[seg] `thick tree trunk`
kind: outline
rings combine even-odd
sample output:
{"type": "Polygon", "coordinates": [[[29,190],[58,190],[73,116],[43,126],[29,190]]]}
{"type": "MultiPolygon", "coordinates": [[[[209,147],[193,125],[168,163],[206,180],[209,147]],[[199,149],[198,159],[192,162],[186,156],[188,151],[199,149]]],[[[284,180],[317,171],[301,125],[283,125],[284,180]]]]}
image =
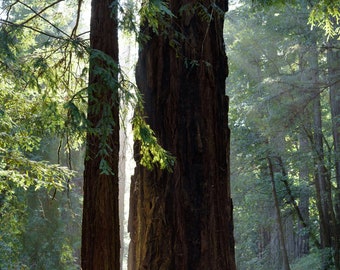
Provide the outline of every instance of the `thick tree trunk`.
{"type": "Polygon", "coordinates": [[[118,48],[116,10],[111,8],[112,0],[92,0],[91,31],[91,50],[88,102],[88,119],[90,127],[87,136],[84,181],[84,199],[82,233],[82,256],[81,261],[83,270],[118,270],[120,266],[120,254],[118,203],[118,159],[119,147],[118,86],[113,82],[117,82],[117,72],[107,61],[95,56],[96,50],[100,50],[118,63],[118,48]],[[103,174],[104,159],[113,173],[103,174]],[[101,74],[104,70],[113,76],[109,83],[101,74]],[[107,156],[103,153],[108,150],[107,156]],[[103,71],[98,73],[99,68],[103,71]]]}
{"type": "Polygon", "coordinates": [[[227,72],[227,62],[224,49],[223,36],[223,13],[227,10],[226,1],[194,1],[186,6],[184,12],[178,12],[184,2],[177,0],[171,0],[168,6],[176,16],[171,19],[167,34],[155,35],[147,26],[142,29],[142,33],[150,35],[149,41],[142,45],[137,68],[137,83],[145,97],[147,121],[155,132],[160,144],[172,153],[177,159],[172,173],[159,170],[150,171],[138,165],[131,183],[131,202],[130,225],[131,239],[129,269],[138,270],[143,269],[182,270],[187,269],[204,270],[208,269],[221,270],[235,270],[232,210],[229,181],[229,131],[227,125],[227,114],[228,106],[225,94],[225,80],[227,72]],[[205,19],[196,9],[204,7],[199,5],[205,5],[210,19],[205,19]]]}

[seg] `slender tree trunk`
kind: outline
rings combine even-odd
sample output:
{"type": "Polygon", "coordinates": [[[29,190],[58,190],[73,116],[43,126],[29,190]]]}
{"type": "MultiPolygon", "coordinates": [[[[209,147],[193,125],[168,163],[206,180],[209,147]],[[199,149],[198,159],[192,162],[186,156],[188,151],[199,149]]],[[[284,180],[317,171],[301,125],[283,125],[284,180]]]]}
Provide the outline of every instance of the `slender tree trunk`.
{"type": "Polygon", "coordinates": [[[272,192],[274,201],[274,205],[276,217],[277,226],[278,226],[279,241],[280,249],[282,257],[282,269],[285,270],[290,270],[288,255],[285,243],[285,239],[282,220],[281,218],[280,207],[277,194],[275,181],[274,168],[272,161],[270,157],[268,157],[268,164],[272,188],[272,192]]]}
{"type": "Polygon", "coordinates": [[[84,199],[82,233],[82,256],[81,261],[83,270],[120,270],[120,254],[118,203],[118,165],[119,143],[118,91],[117,78],[118,74],[109,58],[118,63],[117,11],[112,6],[112,0],[92,0],[91,17],[91,36],[90,71],[88,97],[88,120],[90,125],[87,136],[84,181],[84,199]],[[109,73],[111,77],[110,81],[106,80],[109,73]],[[101,54],[97,55],[99,50],[107,55],[101,54]],[[112,170],[110,172],[104,170],[112,170]]]}
{"type": "Polygon", "coordinates": [[[296,241],[296,237],[297,235],[295,230],[291,229],[294,228],[296,223],[296,219],[294,217],[294,210],[289,210],[285,212],[285,216],[283,220],[283,230],[285,238],[285,245],[287,252],[288,260],[290,261],[294,261],[297,257],[297,253],[295,249],[296,245],[295,246],[296,241]]]}
{"type": "Polygon", "coordinates": [[[316,168],[315,177],[316,195],[320,221],[320,234],[321,246],[323,250],[323,264],[322,269],[330,269],[332,262],[331,256],[332,242],[332,229],[334,225],[331,192],[330,182],[329,182],[327,169],[324,163],[324,158],[323,147],[321,113],[320,96],[317,96],[314,101],[314,136],[315,158],[315,164],[316,168]]]}
{"type": "MultiPolygon", "coordinates": [[[[316,40],[316,35],[312,30],[310,33],[310,45],[301,44],[301,49],[299,62],[301,75],[301,82],[303,86],[303,94],[301,98],[311,104],[305,108],[305,118],[303,126],[303,131],[300,135],[300,151],[302,155],[304,150],[309,152],[308,147],[314,152],[313,168],[318,167],[320,165],[316,149],[316,140],[321,139],[321,146],[322,144],[322,139],[321,126],[319,76],[318,54],[316,40]],[[306,144],[308,139],[310,146],[306,144]],[[319,123],[321,127],[317,127],[319,123]]],[[[314,234],[310,234],[310,236],[316,246],[321,249],[322,257],[322,263],[327,270],[329,260],[329,255],[323,255],[330,251],[330,232],[326,230],[330,227],[325,218],[322,195],[322,187],[319,180],[318,174],[315,172],[313,177],[315,189],[316,204],[319,215],[319,224],[320,240],[317,239],[314,234]]],[[[300,177],[308,176],[307,168],[306,164],[302,164],[300,171],[300,177]]],[[[304,198],[305,202],[308,203],[307,198],[304,198]]]]}
{"type": "Polygon", "coordinates": [[[322,269],[330,269],[332,264],[332,256],[331,252],[332,248],[332,236],[334,233],[335,218],[333,210],[331,187],[329,173],[325,164],[324,155],[322,126],[321,103],[321,99],[320,90],[318,86],[319,80],[318,54],[317,51],[316,44],[314,44],[309,55],[309,64],[311,68],[310,73],[310,80],[313,84],[311,88],[311,92],[314,98],[313,103],[313,130],[314,134],[313,139],[313,145],[316,171],[315,174],[315,179],[316,195],[320,221],[320,240],[323,251],[322,269]]]}
{"type": "Polygon", "coordinates": [[[332,252],[333,245],[332,241],[335,231],[335,215],[333,209],[332,195],[329,171],[327,169],[324,158],[322,125],[321,104],[321,99],[319,83],[319,76],[318,53],[316,39],[312,31],[311,33],[311,42],[309,47],[301,47],[303,48],[302,52],[305,60],[300,62],[302,75],[302,81],[306,84],[305,89],[307,96],[311,101],[312,129],[312,133],[309,138],[314,155],[314,161],[315,173],[314,177],[316,204],[319,212],[320,234],[320,245],[322,256],[322,269],[331,269],[333,263],[332,260],[332,252]]]}
{"type": "Polygon", "coordinates": [[[333,135],[334,153],[335,175],[337,186],[336,184],[335,203],[336,225],[335,231],[334,242],[334,257],[336,269],[339,270],[340,268],[340,48],[339,50],[340,42],[331,39],[327,53],[328,70],[329,74],[330,96],[330,103],[332,119],[332,127],[333,135]]]}
{"type": "MultiPolygon", "coordinates": [[[[309,240],[310,236],[309,213],[309,202],[310,198],[309,177],[309,170],[305,163],[301,163],[299,167],[299,179],[301,191],[300,200],[298,206],[301,214],[302,220],[300,219],[298,223],[298,230],[299,232],[297,240],[297,244],[298,248],[297,249],[298,257],[301,257],[305,255],[309,254],[309,240]]],[[[301,156],[305,156],[309,152],[309,148],[308,141],[304,132],[301,132],[299,138],[299,146],[300,144],[299,151],[301,156]]]]}
{"type": "MultiPolygon", "coordinates": [[[[285,187],[286,193],[289,200],[289,202],[293,208],[298,218],[298,223],[300,228],[302,228],[307,231],[302,239],[307,241],[305,244],[303,240],[304,245],[307,244],[307,246],[302,247],[308,250],[309,234],[309,230],[308,219],[309,215],[308,211],[309,203],[309,191],[305,188],[306,183],[303,183],[302,188],[304,188],[305,193],[301,194],[300,200],[300,204],[299,206],[292,191],[288,181],[288,174],[281,157],[277,157],[278,166],[279,166],[281,170],[282,180],[281,180],[285,187]],[[306,237],[307,234],[307,239],[306,237]]],[[[314,241],[317,246],[318,246],[318,242],[314,241]]],[[[306,168],[306,164],[305,163],[304,168],[305,169],[306,168]]],[[[301,253],[299,249],[297,253],[301,253]]],[[[308,178],[308,173],[307,175],[307,180],[308,178]]]]}
{"type": "MultiPolygon", "coordinates": [[[[130,248],[129,269],[196,270],[235,270],[232,210],[229,181],[229,131],[227,127],[227,114],[228,106],[225,94],[225,80],[227,72],[227,63],[223,41],[223,13],[227,10],[226,1],[194,1],[186,5],[183,12],[178,11],[186,2],[179,0],[170,0],[169,7],[176,17],[170,19],[166,34],[156,35],[146,24],[142,28],[142,33],[149,35],[150,39],[142,46],[137,67],[137,83],[145,97],[147,121],[155,132],[160,144],[172,153],[177,159],[172,173],[157,169],[150,171],[138,165],[132,180],[131,191],[130,231],[132,240],[130,248]]],[[[138,162],[138,149],[135,154],[138,162]]]]}

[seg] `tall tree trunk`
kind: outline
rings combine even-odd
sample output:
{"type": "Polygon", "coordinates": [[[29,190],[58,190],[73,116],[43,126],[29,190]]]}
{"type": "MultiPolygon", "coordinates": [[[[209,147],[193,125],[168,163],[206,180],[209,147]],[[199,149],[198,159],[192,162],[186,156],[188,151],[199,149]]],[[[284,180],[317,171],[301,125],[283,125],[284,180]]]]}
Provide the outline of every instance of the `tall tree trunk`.
{"type": "Polygon", "coordinates": [[[280,250],[282,258],[282,270],[290,270],[288,255],[285,243],[285,237],[284,233],[282,220],[280,211],[280,207],[277,194],[276,186],[275,182],[274,167],[273,163],[270,157],[268,157],[268,164],[270,176],[270,179],[272,187],[272,196],[273,194],[275,213],[277,226],[278,228],[279,240],[280,250]]]}
{"type": "Polygon", "coordinates": [[[322,257],[322,269],[331,269],[333,263],[332,260],[332,238],[335,232],[335,215],[333,210],[333,206],[330,179],[329,173],[325,164],[324,156],[321,107],[321,98],[319,84],[319,76],[318,53],[315,34],[311,33],[310,47],[303,46],[302,54],[305,60],[300,62],[301,66],[302,78],[303,83],[306,84],[305,89],[309,100],[311,100],[312,132],[308,137],[310,141],[312,149],[314,153],[314,162],[315,172],[314,179],[316,203],[319,215],[320,233],[320,245],[322,257]]]}
{"type": "Polygon", "coordinates": [[[82,233],[82,255],[81,262],[83,270],[116,270],[120,269],[120,251],[118,205],[118,163],[119,147],[118,86],[117,81],[118,73],[113,62],[118,63],[117,13],[110,0],[92,0],[91,17],[91,33],[90,40],[91,44],[89,86],[88,95],[88,116],[89,126],[87,137],[84,179],[84,199],[82,233]],[[106,79],[109,74],[110,80],[106,79]]]}
{"type": "MultiPolygon", "coordinates": [[[[299,207],[302,218],[303,220],[299,219],[298,226],[298,230],[299,232],[297,240],[297,256],[300,257],[309,254],[309,241],[310,235],[309,212],[309,202],[310,198],[309,177],[309,170],[305,163],[301,163],[299,166],[299,178],[301,193],[298,207],[299,207]]],[[[305,156],[310,151],[309,148],[308,140],[304,132],[299,133],[299,146],[300,144],[299,151],[301,156],[305,156]]]]}
{"type": "MultiPolygon", "coordinates": [[[[228,106],[225,94],[225,80],[227,73],[227,63],[223,40],[223,13],[227,10],[226,1],[194,1],[184,7],[185,2],[180,0],[170,0],[169,7],[175,16],[169,19],[165,34],[156,35],[146,24],[142,28],[141,32],[151,37],[142,47],[137,67],[137,83],[145,97],[147,121],[155,132],[160,144],[176,157],[176,162],[172,173],[157,169],[150,171],[138,165],[132,180],[131,191],[130,231],[132,240],[130,248],[129,269],[138,270],[143,269],[182,270],[187,269],[204,270],[208,269],[221,270],[235,270],[232,210],[229,181],[229,130],[227,126],[227,114],[228,106]],[[183,13],[178,10],[184,8],[183,13]],[[203,17],[208,14],[208,19],[203,17]]],[[[138,149],[136,153],[138,159],[138,149]]]]}
{"type": "Polygon", "coordinates": [[[310,75],[311,76],[310,80],[313,84],[311,90],[312,94],[314,98],[313,103],[313,130],[314,134],[313,139],[313,147],[314,151],[316,172],[315,173],[315,179],[316,195],[320,221],[320,240],[323,251],[322,269],[330,269],[332,262],[332,257],[331,253],[332,245],[332,236],[334,232],[334,227],[335,223],[332,202],[331,186],[328,172],[324,158],[323,137],[322,126],[321,103],[321,99],[320,90],[318,86],[319,75],[318,72],[318,55],[316,45],[314,43],[309,56],[309,63],[311,68],[310,75]]]}
{"type": "Polygon", "coordinates": [[[323,143],[322,134],[321,109],[320,100],[320,96],[317,96],[314,101],[314,137],[315,157],[315,161],[316,169],[315,176],[316,196],[319,213],[320,225],[320,232],[321,248],[324,249],[323,254],[323,264],[322,269],[326,270],[331,268],[332,263],[331,255],[332,241],[332,229],[333,225],[332,213],[333,211],[332,206],[331,189],[329,181],[327,178],[327,169],[324,163],[323,143]]]}
{"type": "Polygon", "coordinates": [[[330,102],[332,121],[333,140],[334,148],[334,156],[336,185],[335,204],[336,220],[336,224],[334,240],[334,256],[336,269],[340,269],[340,49],[339,51],[340,41],[330,40],[327,54],[328,70],[329,74],[330,96],[330,102]]]}
{"type": "MultiPolygon", "coordinates": [[[[308,240],[307,243],[304,243],[303,249],[304,248],[308,250],[309,234],[310,229],[308,223],[309,215],[308,211],[309,205],[309,192],[305,186],[309,183],[303,183],[302,188],[304,192],[301,192],[300,200],[300,204],[299,206],[292,191],[288,179],[288,174],[282,159],[279,155],[276,159],[281,170],[282,179],[281,181],[284,185],[286,193],[287,198],[292,207],[293,207],[294,211],[298,218],[298,228],[308,231],[301,240],[308,240]],[[307,248],[305,245],[307,244],[307,248]]],[[[300,250],[296,250],[298,251],[294,255],[295,257],[299,257],[300,250]]],[[[306,170],[306,164],[304,164],[304,173],[306,170]]],[[[317,246],[318,246],[318,242],[314,241],[317,246]]],[[[308,173],[307,178],[308,180],[308,173]]],[[[301,176],[301,170],[300,173],[301,176]]]]}

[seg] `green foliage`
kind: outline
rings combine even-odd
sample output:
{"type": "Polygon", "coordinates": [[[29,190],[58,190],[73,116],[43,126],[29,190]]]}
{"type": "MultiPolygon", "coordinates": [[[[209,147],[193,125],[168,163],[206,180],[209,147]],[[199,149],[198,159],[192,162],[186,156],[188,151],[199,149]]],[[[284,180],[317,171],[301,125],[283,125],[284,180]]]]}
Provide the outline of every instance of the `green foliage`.
{"type": "Polygon", "coordinates": [[[273,6],[278,6],[276,7],[287,5],[297,4],[301,2],[305,2],[305,5],[309,5],[309,17],[308,22],[312,27],[316,26],[324,30],[327,38],[331,38],[340,39],[340,29],[339,25],[340,13],[340,2],[337,0],[319,0],[313,1],[281,0],[251,0],[255,8],[261,7],[262,8],[269,8],[273,6]]]}
{"type": "Polygon", "coordinates": [[[58,165],[39,160],[39,157],[33,154],[40,148],[40,144],[43,137],[51,135],[58,130],[62,130],[63,126],[61,111],[62,110],[55,100],[47,97],[33,90],[21,91],[17,88],[22,83],[18,80],[13,83],[5,82],[0,85],[1,90],[0,97],[1,102],[0,127],[0,191],[8,189],[8,181],[12,181],[15,185],[26,189],[33,184],[37,188],[44,186],[50,188],[56,187],[61,188],[65,187],[66,179],[70,178],[73,173],[66,168],[58,165]]]}
{"type": "Polygon", "coordinates": [[[24,266],[20,259],[20,255],[22,251],[21,236],[23,230],[24,232],[24,223],[27,217],[26,206],[23,197],[17,195],[17,189],[13,186],[12,189],[7,191],[6,192],[2,191],[0,197],[0,256],[0,269],[20,269],[24,266]]]}
{"type": "Polygon", "coordinates": [[[252,3],[253,7],[257,8],[258,7],[267,8],[273,6],[282,6],[288,3],[290,4],[295,2],[295,0],[252,0],[252,3]]]}
{"type": "Polygon", "coordinates": [[[119,85],[118,78],[120,69],[116,61],[115,61],[108,55],[101,51],[94,49],[90,49],[90,76],[92,76],[91,84],[87,88],[89,105],[88,110],[88,120],[86,129],[88,133],[99,138],[99,147],[97,155],[101,158],[100,164],[99,166],[102,174],[113,174],[113,171],[109,164],[108,160],[112,153],[112,149],[110,144],[115,129],[119,128],[119,123],[116,123],[114,112],[115,107],[118,111],[119,103],[119,85]]]}
{"type": "MultiPolygon", "coordinates": [[[[112,120],[112,104],[99,102],[92,108],[103,115],[97,126],[90,126],[87,119],[87,106],[89,95],[98,90],[98,85],[88,85],[89,64],[95,64],[94,73],[110,91],[114,101],[138,107],[136,115],[133,120],[135,139],[141,142],[142,164],[148,168],[158,166],[162,169],[171,170],[175,159],[158,144],[156,137],[142,116],[142,102],[137,90],[120,68],[111,58],[99,51],[89,49],[89,42],[82,34],[78,34],[79,20],[76,6],[83,1],[19,1],[5,0],[1,2],[0,21],[0,222],[0,269],[78,269],[81,210],[81,188],[79,183],[73,185],[72,181],[81,167],[77,166],[75,158],[82,146],[87,132],[97,134],[102,140],[98,154],[102,157],[100,168],[103,174],[113,173],[106,159],[110,153],[107,142],[112,136],[112,131],[117,125],[112,120]]],[[[153,23],[155,31],[160,31],[164,24],[156,21],[164,17],[169,18],[173,16],[165,1],[151,1],[140,9],[141,20],[149,20],[153,23]]],[[[121,18],[121,26],[136,31],[135,3],[130,1],[123,7],[130,16],[121,18]]]]}
{"type": "Polygon", "coordinates": [[[313,269],[318,270],[322,269],[321,266],[321,255],[319,250],[312,251],[314,252],[310,254],[294,261],[291,267],[291,270],[298,270],[313,269]]]}
{"type": "Polygon", "coordinates": [[[154,133],[141,114],[137,112],[132,121],[133,127],[133,132],[134,140],[140,142],[140,153],[141,155],[140,164],[144,166],[149,169],[153,169],[154,165],[157,164],[159,165],[160,169],[165,169],[171,172],[175,162],[175,158],[167,151],[165,150],[158,144],[157,139],[154,133]]]}
{"type": "Polygon", "coordinates": [[[0,224],[0,265],[1,269],[57,269],[64,270],[79,269],[77,266],[77,256],[75,252],[80,249],[80,231],[81,217],[80,212],[81,202],[79,199],[80,190],[74,191],[70,197],[64,192],[54,194],[52,193],[48,194],[46,190],[35,191],[31,188],[24,192],[18,188],[12,195],[8,192],[1,195],[0,208],[1,213],[0,224]]]}
{"type": "Polygon", "coordinates": [[[57,188],[61,190],[66,187],[67,180],[71,178],[73,172],[66,168],[61,166],[42,161],[35,161],[25,157],[18,151],[0,151],[0,192],[10,189],[9,181],[13,182],[18,187],[25,189],[33,185],[37,189],[44,187],[49,189],[53,188],[57,188]]]}
{"type": "MultiPolygon", "coordinates": [[[[313,100],[319,93],[321,98],[325,156],[332,156],[331,143],[331,126],[328,95],[327,72],[324,52],[318,50],[318,45],[324,41],[324,36],[318,28],[311,30],[308,24],[309,12],[306,1],[294,1],[294,4],[274,5],[256,9],[248,4],[226,14],[225,33],[229,63],[229,77],[227,81],[227,93],[230,97],[229,121],[231,129],[231,172],[235,227],[236,255],[239,269],[274,269],[280,269],[279,252],[273,212],[273,204],[268,175],[268,165],[265,158],[271,156],[275,162],[275,178],[282,217],[288,224],[286,234],[291,260],[295,259],[295,248],[289,242],[292,238],[297,239],[305,232],[309,231],[311,253],[304,259],[296,259],[292,269],[303,269],[314,268],[320,265],[321,259],[315,239],[319,239],[319,216],[312,182],[314,170],[313,160],[316,156],[313,147],[313,131],[311,127],[311,119],[313,100]],[[309,213],[308,228],[299,228],[297,215],[292,204],[293,200],[298,206],[307,195],[309,199],[309,213]],[[310,57],[316,55],[320,67],[311,66],[310,57]],[[317,78],[315,73],[311,74],[317,68],[321,71],[317,85],[311,83],[317,78]],[[307,145],[302,149],[300,138],[308,140],[307,145]],[[283,166],[276,161],[278,157],[282,158],[283,166]],[[309,266],[308,257],[313,262],[309,266]]],[[[328,169],[334,167],[332,157],[325,162],[328,169]]]]}
{"type": "MultiPolygon", "coordinates": [[[[0,269],[76,269],[74,250],[79,249],[79,244],[75,247],[73,236],[66,234],[66,223],[62,224],[62,220],[72,223],[76,221],[79,225],[79,209],[77,219],[69,213],[67,191],[71,186],[70,182],[76,173],[72,169],[71,153],[81,146],[84,136],[84,129],[77,128],[71,117],[77,114],[83,116],[85,109],[83,96],[80,98],[87,80],[86,56],[87,41],[75,36],[71,37],[66,32],[72,19],[64,16],[70,14],[58,12],[59,4],[63,1],[2,1],[0,32],[0,191],[0,269]],[[52,141],[56,144],[54,153],[51,153],[52,141]],[[58,196],[58,191],[65,196],[58,196]],[[33,246],[32,238],[36,238],[33,246]],[[52,215],[47,217],[47,211],[52,215]],[[58,202],[51,200],[58,198],[58,202]]],[[[74,230],[74,237],[81,237],[74,230]]]]}
{"type": "Polygon", "coordinates": [[[155,136],[149,125],[145,121],[142,112],[143,112],[142,99],[137,88],[133,83],[126,79],[127,77],[122,70],[112,58],[106,54],[100,51],[92,50],[90,55],[90,62],[95,66],[93,75],[98,77],[100,83],[89,86],[88,91],[91,96],[93,113],[97,114],[101,117],[95,126],[87,126],[87,131],[99,137],[100,141],[98,154],[101,158],[100,167],[102,174],[112,174],[113,172],[108,163],[107,159],[112,150],[107,142],[111,139],[113,130],[116,126],[112,113],[112,105],[109,101],[96,99],[99,91],[107,92],[107,89],[111,89],[111,97],[115,104],[114,106],[118,106],[118,95],[123,107],[132,107],[135,111],[135,115],[132,120],[134,137],[134,141],[140,141],[141,145],[141,164],[151,170],[156,163],[162,169],[166,169],[170,171],[174,163],[174,158],[165,150],[159,145],[155,136]]]}
{"type": "Polygon", "coordinates": [[[324,30],[326,34],[327,38],[340,39],[340,28],[339,24],[340,18],[340,2],[331,0],[321,0],[313,6],[309,18],[309,23],[312,27],[317,26],[324,30]]]}
{"type": "Polygon", "coordinates": [[[124,32],[125,35],[129,36],[133,35],[137,36],[138,34],[138,25],[137,18],[138,2],[136,1],[129,0],[122,3],[121,3],[117,1],[118,8],[119,12],[118,16],[119,20],[119,25],[120,29],[124,32]]]}
{"type": "Polygon", "coordinates": [[[152,29],[154,33],[159,34],[163,34],[162,31],[163,31],[169,26],[168,23],[168,18],[170,18],[174,16],[172,12],[168,7],[167,2],[163,0],[150,0],[146,1],[143,1],[142,4],[139,14],[141,18],[141,23],[142,25],[147,22],[147,25],[152,29]]]}
{"type": "Polygon", "coordinates": [[[26,202],[28,205],[26,222],[25,223],[25,230],[21,235],[21,239],[22,243],[25,248],[20,255],[21,261],[31,269],[78,269],[74,252],[80,248],[79,244],[80,234],[80,216],[78,211],[78,216],[74,216],[76,208],[75,206],[80,207],[80,202],[76,203],[77,193],[73,193],[71,197],[67,197],[67,193],[61,193],[55,194],[53,199],[45,192],[34,192],[30,191],[26,196],[26,202]],[[43,235],[44,239],[41,239],[43,235]]]}

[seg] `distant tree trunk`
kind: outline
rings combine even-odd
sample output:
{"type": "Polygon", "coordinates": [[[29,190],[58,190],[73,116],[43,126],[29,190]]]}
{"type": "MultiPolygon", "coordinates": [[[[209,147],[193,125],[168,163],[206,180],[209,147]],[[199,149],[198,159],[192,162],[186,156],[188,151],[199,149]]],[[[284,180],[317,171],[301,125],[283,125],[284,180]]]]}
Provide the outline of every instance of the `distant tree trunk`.
{"type": "Polygon", "coordinates": [[[309,47],[302,46],[303,50],[302,51],[304,60],[300,62],[302,77],[302,82],[306,83],[305,91],[311,101],[311,108],[312,123],[311,128],[312,132],[308,136],[314,156],[314,165],[315,169],[314,178],[315,192],[316,203],[319,215],[320,237],[320,245],[322,257],[322,270],[331,269],[333,264],[332,255],[332,249],[334,246],[332,239],[335,234],[335,215],[333,209],[332,195],[329,171],[327,169],[324,158],[323,141],[321,106],[321,97],[319,83],[319,76],[318,53],[315,34],[311,31],[311,38],[309,47]]]}
{"type": "Polygon", "coordinates": [[[120,251],[118,205],[118,162],[119,144],[118,89],[117,80],[118,72],[108,65],[108,61],[95,56],[96,50],[101,51],[118,63],[117,13],[110,0],[92,0],[91,17],[91,34],[90,38],[91,46],[88,100],[88,114],[89,128],[86,141],[86,151],[84,181],[84,199],[82,233],[82,255],[81,262],[83,270],[120,270],[120,251]],[[99,69],[104,70],[113,77],[109,82],[101,77],[102,74],[98,73],[99,69]],[[107,164],[114,173],[103,173],[103,169],[107,164]],[[103,150],[108,151],[108,155],[102,154],[103,150]],[[108,164],[103,163],[104,159],[108,164]]]}
{"type": "Polygon", "coordinates": [[[310,82],[312,82],[312,86],[310,90],[313,97],[313,130],[314,134],[313,139],[314,160],[316,169],[315,174],[316,197],[320,221],[320,236],[321,248],[323,249],[322,270],[330,269],[332,264],[332,256],[331,252],[332,246],[332,236],[334,232],[334,227],[335,223],[332,202],[331,186],[330,181],[329,173],[325,164],[324,156],[322,124],[321,107],[321,99],[320,90],[318,86],[319,77],[318,56],[316,45],[316,43],[312,45],[312,50],[309,54],[309,64],[311,68],[310,73],[310,82]]]}
{"type": "MultiPolygon", "coordinates": [[[[297,250],[297,256],[300,257],[309,254],[309,241],[310,235],[309,212],[309,202],[310,198],[309,177],[309,171],[307,163],[301,163],[299,167],[299,179],[301,192],[300,195],[299,206],[300,212],[303,220],[299,220],[298,225],[297,250]]],[[[309,148],[308,140],[304,132],[301,132],[299,136],[299,146],[300,144],[299,151],[301,156],[305,156],[310,151],[309,148]]]]}
{"type": "MultiPolygon", "coordinates": [[[[227,126],[227,114],[228,106],[225,94],[225,80],[227,73],[227,62],[223,40],[223,14],[227,8],[227,1],[194,1],[184,7],[183,13],[178,11],[186,2],[179,0],[169,0],[169,7],[176,17],[170,19],[165,33],[157,35],[146,24],[142,28],[141,32],[151,37],[141,48],[137,69],[137,83],[145,98],[147,121],[155,132],[160,144],[176,157],[173,173],[156,169],[151,171],[138,165],[131,183],[131,201],[130,224],[131,242],[129,258],[129,269],[196,270],[235,270],[232,207],[229,182],[229,130],[227,126]]],[[[138,148],[135,155],[138,162],[138,148]]]]}
{"type": "MultiPolygon", "coordinates": [[[[314,130],[322,130],[315,128],[316,120],[321,122],[321,114],[319,119],[315,112],[316,112],[316,102],[320,102],[319,75],[318,54],[316,44],[316,35],[312,30],[310,33],[310,43],[308,47],[306,44],[300,44],[301,48],[299,61],[301,77],[301,82],[303,86],[303,90],[301,96],[302,100],[308,101],[311,104],[305,108],[302,129],[299,135],[300,155],[305,156],[312,150],[316,157],[315,137],[317,136],[314,130]]],[[[320,249],[322,254],[327,253],[327,247],[323,244],[328,241],[323,240],[325,237],[323,233],[324,229],[327,224],[325,224],[320,190],[320,186],[317,175],[314,175],[314,180],[316,203],[319,215],[319,231],[320,238],[319,240],[315,234],[312,234],[308,225],[309,198],[308,183],[302,184],[302,189],[299,208],[301,209],[301,214],[305,221],[305,226],[302,221],[298,224],[300,228],[304,227],[309,231],[306,231],[307,237],[312,240],[315,246],[320,249]]],[[[312,162],[310,172],[307,165],[304,161],[299,168],[299,179],[307,182],[313,168],[315,168],[317,162],[315,157],[312,162]]],[[[330,261],[324,255],[322,261],[330,261]]],[[[300,244],[307,243],[302,238],[300,244]]],[[[320,137],[322,140],[322,132],[320,137]]],[[[328,263],[323,263],[321,264],[325,265],[328,263]]],[[[305,246],[307,252],[307,246],[305,246]]]]}
{"type": "MultiPolygon", "coordinates": [[[[291,189],[288,179],[288,174],[282,159],[279,155],[276,159],[278,163],[279,169],[280,167],[282,177],[281,181],[284,185],[288,201],[291,205],[298,219],[298,225],[300,229],[307,231],[303,235],[299,235],[304,238],[299,240],[308,240],[302,242],[303,246],[302,247],[308,250],[309,234],[309,228],[308,224],[309,214],[309,192],[303,187],[307,184],[302,182],[302,188],[304,188],[305,193],[300,195],[300,204],[299,206],[294,195],[291,189]],[[307,243],[307,247],[305,246],[307,243]]],[[[293,255],[295,257],[299,257],[298,253],[301,253],[301,250],[297,250],[293,255]]],[[[304,163],[304,173],[308,167],[304,163]]],[[[308,180],[308,173],[307,178],[308,180]]],[[[301,176],[301,170],[300,173],[301,176]]]]}
{"type": "Polygon", "coordinates": [[[274,205],[276,218],[276,222],[278,227],[279,240],[280,250],[282,258],[282,269],[285,270],[290,270],[288,255],[285,242],[285,237],[284,233],[282,220],[281,218],[280,207],[278,199],[275,181],[274,166],[270,156],[269,158],[268,156],[268,164],[270,176],[271,186],[272,184],[272,193],[274,201],[274,205]]]}
{"type": "Polygon", "coordinates": [[[322,136],[321,115],[321,111],[320,98],[319,96],[314,99],[314,136],[315,158],[315,163],[316,167],[315,178],[316,196],[318,209],[319,213],[320,223],[320,234],[321,248],[324,249],[323,256],[324,254],[322,270],[330,269],[332,262],[331,256],[332,240],[332,226],[333,228],[332,219],[332,211],[333,213],[332,205],[331,192],[329,180],[327,179],[328,175],[327,169],[324,163],[323,142],[322,136]]]}
{"type": "MultiPolygon", "coordinates": [[[[278,245],[274,242],[278,243],[277,238],[277,227],[274,223],[275,211],[273,211],[272,197],[269,192],[268,196],[266,191],[266,199],[260,202],[258,208],[260,213],[259,214],[265,221],[259,223],[258,236],[257,255],[259,259],[269,264],[274,268],[280,264],[279,256],[279,250],[278,245]],[[266,221],[270,220],[269,222],[266,221]]],[[[260,166],[259,180],[260,179],[268,178],[268,168],[267,164],[264,164],[264,166],[260,166]]],[[[269,187],[268,191],[272,190],[269,187]]]]}
{"type": "Polygon", "coordinates": [[[335,201],[336,223],[335,233],[334,240],[334,256],[336,269],[340,269],[340,49],[339,51],[340,41],[330,40],[327,54],[328,70],[329,74],[330,96],[330,102],[332,121],[333,140],[334,148],[334,156],[336,185],[335,201]]]}
{"type": "Polygon", "coordinates": [[[287,210],[285,214],[283,221],[283,225],[285,240],[286,248],[289,261],[293,261],[297,258],[296,245],[296,241],[297,235],[295,230],[292,230],[292,228],[295,228],[296,220],[294,217],[294,210],[287,210]]]}

